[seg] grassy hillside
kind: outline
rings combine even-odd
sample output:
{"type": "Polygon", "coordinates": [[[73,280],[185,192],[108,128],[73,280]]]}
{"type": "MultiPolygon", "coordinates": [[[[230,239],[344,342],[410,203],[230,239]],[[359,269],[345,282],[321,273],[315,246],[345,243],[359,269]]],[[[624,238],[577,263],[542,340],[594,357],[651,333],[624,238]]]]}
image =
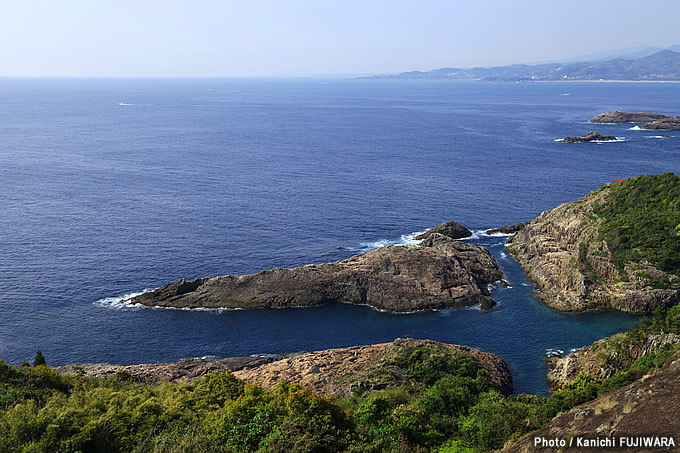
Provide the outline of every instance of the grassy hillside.
{"type": "Polygon", "coordinates": [[[594,212],[602,220],[599,229],[600,237],[606,240],[615,265],[621,270],[627,262],[647,261],[658,269],[668,273],[680,276],[680,177],[669,172],[662,175],[647,175],[629,179],[609,187],[606,201],[595,207],[594,212]]]}
{"type": "MultiPolygon", "coordinates": [[[[47,366],[12,366],[0,361],[0,452],[105,452],[154,451],[158,452],[327,451],[371,452],[392,451],[485,451],[501,448],[505,442],[540,427],[558,413],[626,384],[661,365],[678,347],[672,346],[622,367],[620,373],[603,382],[584,373],[548,398],[532,395],[503,396],[491,382],[487,371],[473,359],[445,349],[427,345],[402,347],[373,369],[376,382],[394,378],[400,385],[375,392],[357,391],[352,398],[335,400],[317,395],[296,385],[281,384],[274,392],[243,384],[230,373],[216,373],[190,385],[163,384],[156,386],[134,381],[125,371],[110,379],[60,376],[47,366]]],[[[656,315],[627,336],[633,341],[645,333],[663,331],[680,332],[680,305],[656,315]]]]}

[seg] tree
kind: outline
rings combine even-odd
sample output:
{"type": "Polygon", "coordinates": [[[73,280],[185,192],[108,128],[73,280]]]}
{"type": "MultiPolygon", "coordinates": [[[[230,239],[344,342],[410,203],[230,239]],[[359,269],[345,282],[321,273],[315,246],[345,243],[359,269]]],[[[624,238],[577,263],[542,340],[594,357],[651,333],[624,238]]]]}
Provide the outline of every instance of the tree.
{"type": "Polygon", "coordinates": [[[39,350],[37,350],[33,365],[35,367],[42,365],[46,365],[46,362],[44,357],[41,351],[39,350]]]}

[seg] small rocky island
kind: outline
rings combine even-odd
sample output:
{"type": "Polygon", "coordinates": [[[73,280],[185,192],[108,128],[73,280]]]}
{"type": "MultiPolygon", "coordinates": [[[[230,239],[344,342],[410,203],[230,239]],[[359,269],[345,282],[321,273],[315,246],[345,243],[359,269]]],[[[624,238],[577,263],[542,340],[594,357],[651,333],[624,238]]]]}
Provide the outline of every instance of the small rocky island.
{"type": "Polygon", "coordinates": [[[483,308],[491,308],[495,303],[489,296],[488,284],[501,280],[502,275],[498,265],[488,251],[482,247],[458,241],[445,234],[461,235],[459,224],[446,222],[425,233],[420,244],[388,246],[338,262],[305,265],[297,268],[277,268],[249,275],[228,275],[187,281],[183,279],[130,299],[129,303],[150,306],[182,308],[269,308],[308,307],[334,302],[367,305],[377,309],[396,312],[467,307],[479,305],[483,308]]]}
{"type": "Polygon", "coordinates": [[[680,115],[674,117],[658,113],[642,112],[632,112],[614,111],[600,114],[590,120],[591,123],[606,124],[643,123],[645,123],[639,128],[646,130],[680,130],[680,115]]]}
{"type": "Polygon", "coordinates": [[[567,143],[581,143],[597,141],[597,142],[612,141],[618,141],[617,137],[613,136],[603,135],[595,131],[591,131],[583,136],[569,136],[557,141],[567,143]]]}

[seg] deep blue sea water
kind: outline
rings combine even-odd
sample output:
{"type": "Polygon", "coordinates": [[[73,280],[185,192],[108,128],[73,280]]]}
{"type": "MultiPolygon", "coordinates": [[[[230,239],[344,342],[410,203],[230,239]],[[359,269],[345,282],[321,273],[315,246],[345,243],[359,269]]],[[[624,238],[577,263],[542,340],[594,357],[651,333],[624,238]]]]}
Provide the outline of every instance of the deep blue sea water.
{"type": "Polygon", "coordinates": [[[561,314],[540,304],[519,265],[504,251],[504,238],[472,238],[473,242],[488,246],[501,265],[512,288],[495,288],[492,295],[500,304],[489,312],[472,309],[397,315],[341,304],[305,309],[200,312],[154,309],[121,309],[101,300],[159,286],[182,277],[191,278],[342,259],[381,243],[399,242],[404,234],[423,230],[445,220],[457,220],[475,231],[528,220],[562,202],[574,200],[616,178],[680,170],[680,135],[654,139],[659,133],[630,130],[631,125],[589,125],[587,119],[613,109],[680,114],[680,84],[643,83],[544,83],[524,84],[439,81],[392,81],[315,79],[0,79],[0,357],[13,364],[31,358],[39,347],[53,366],[73,362],[139,363],[173,361],[186,357],[227,356],[300,351],[388,341],[398,337],[426,338],[478,347],[500,355],[510,363],[517,392],[546,392],[544,359],[547,348],[569,350],[631,326],[637,319],[617,312],[561,314]],[[563,144],[553,140],[569,135],[580,135],[593,130],[626,138],[619,143],[563,144]]]}

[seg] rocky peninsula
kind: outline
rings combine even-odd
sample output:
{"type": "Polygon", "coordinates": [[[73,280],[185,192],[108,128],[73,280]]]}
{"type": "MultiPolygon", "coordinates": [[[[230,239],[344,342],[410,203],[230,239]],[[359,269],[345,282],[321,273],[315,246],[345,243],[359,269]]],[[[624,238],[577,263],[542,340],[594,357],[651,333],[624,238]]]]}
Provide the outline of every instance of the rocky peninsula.
{"type": "Polygon", "coordinates": [[[662,175],[642,176],[628,179],[618,184],[608,184],[575,202],[565,203],[529,222],[507,241],[507,249],[515,256],[529,277],[540,289],[539,297],[550,307],[563,311],[579,311],[598,308],[610,308],[632,313],[648,313],[659,307],[667,307],[680,301],[680,238],[677,224],[680,219],[680,177],[669,173],[662,175]]]}
{"type": "Polygon", "coordinates": [[[183,279],[130,299],[129,303],[150,306],[182,308],[267,308],[308,307],[334,302],[368,305],[374,308],[394,312],[409,312],[419,310],[467,307],[479,304],[483,308],[491,308],[495,303],[489,296],[488,284],[501,280],[502,275],[498,265],[487,250],[478,246],[457,241],[439,232],[447,228],[440,225],[425,234],[426,239],[416,245],[387,246],[341,261],[322,264],[312,264],[294,268],[277,268],[249,275],[230,275],[187,281],[183,279]]]}
{"type": "Polygon", "coordinates": [[[603,135],[595,131],[591,131],[586,134],[582,136],[569,136],[559,140],[558,141],[565,143],[581,143],[597,141],[618,141],[617,137],[613,136],[603,135]]]}
{"type": "Polygon", "coordinates": [[[230,371],[241,381],[272,390],[282,381],[300,385],[322,395],[338,398],[350,397],[355,387],[370,392],[398,386],[409,386],[413,384],[403,379],[404,371],[390,359],[404,351],[416,348],[426,348],[436,354],[470,356],[488,371],[491,381],[506,395],[512,394],[512,378],[506,362],[496,355],[468,347],[428,340],[397,339],[393,342],[331,349],[311,352],[286,354],[270,357],[240,357],[220,359],[194,359],[164,364],[115,365],[103,364],[72,364],[55,369],[61,374],[87,376],[102,378],[112,378],[125,372],[138,381],[158,384],[165,381],[184,384],[193,382],[215,372],[230,371]]]}
{"type": "Polygon", "coordinates": [[[646,123],[639,127],[645,130],[680,130],[680,115],[674,117],[658,113],[642,112],[632,112],[614,111],[600,114],[590,120],[591,123],[608,124],[639,123],[646,123]]]}

